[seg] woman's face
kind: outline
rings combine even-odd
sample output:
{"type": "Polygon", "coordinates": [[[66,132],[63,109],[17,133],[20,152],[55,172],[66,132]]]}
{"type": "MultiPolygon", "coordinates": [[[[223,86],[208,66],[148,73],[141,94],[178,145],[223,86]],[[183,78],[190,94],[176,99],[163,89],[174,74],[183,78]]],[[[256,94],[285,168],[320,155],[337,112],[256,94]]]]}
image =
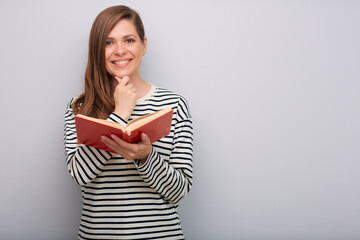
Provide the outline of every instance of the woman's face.
{"type": "Polygon", "coordinates": [[[118,22],[109,34],[106,42],[105,53],[106,69],[111,75],[120,77],[129,76],[130,80],[135,78],[140,77],[139,71],[139,67],[141,63],[143,54],[145,54],[147,45],[147,39],[145,38],[143,42],[141,40],[139,36],[133,23],[129,20],[123,19],[118,22]]]}

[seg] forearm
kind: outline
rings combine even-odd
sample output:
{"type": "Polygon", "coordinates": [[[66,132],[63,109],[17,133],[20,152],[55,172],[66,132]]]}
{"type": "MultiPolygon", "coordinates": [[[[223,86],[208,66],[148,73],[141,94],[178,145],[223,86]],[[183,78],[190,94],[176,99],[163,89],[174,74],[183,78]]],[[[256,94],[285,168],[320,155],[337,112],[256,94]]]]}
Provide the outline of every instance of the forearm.
{"type": "Polygon", "coordinates": [[[65,117],[64,136],[65,154],[67,166],[70,173],[74,180],[80,185],[85,185],[93,180],[97,175],[101,173],[106,164],[107,160],[111,158],[111,153],[101,150],[83,145],[78,146],[77,141],[76,130],[74,116],[70,108],[66,112],[65,117]]]}
{"type": "Polygon", "coordinates": [[[192,159],[193,155],[192,134],[192,128],[191,121],[189,120],[183,122],[181,126],[175,129],[172,150],[169,157],[157,151],[157,146],[153,147],[151,152],[146,162],[142,165],[138,162],[138,169],[141,176],[148,185],[162,195],[165,200],[175,204],[186,195],[190,190],[192,185],[193,169],[193,164],[192,159]]]}
{"type": "Polygon", "coordinates": [[[179,202],[190,190],[192,185],[192,171],[190,170],[184,171],[184,169],[180,170],[173,167],[168,163],[162,159],[162,157],[158,154],[156,150],[153,150],[149,157],[148,161],[143,165],[138,168],[140,175],[149,186],[157,191],[167,201],[175,204],[179,202]]]}
{"type": "Polygon", "coordinates": [[[67,151],[66,156],[67,164],[69,172],[75,181],[80,185],[85,185],[90,182],[101,173],[103,169],[106,165],[107,160],[111,158],[111,154],[108,152],[90,147],[83,145],[85,146],[78,146],[72,151],[67,151]]]}

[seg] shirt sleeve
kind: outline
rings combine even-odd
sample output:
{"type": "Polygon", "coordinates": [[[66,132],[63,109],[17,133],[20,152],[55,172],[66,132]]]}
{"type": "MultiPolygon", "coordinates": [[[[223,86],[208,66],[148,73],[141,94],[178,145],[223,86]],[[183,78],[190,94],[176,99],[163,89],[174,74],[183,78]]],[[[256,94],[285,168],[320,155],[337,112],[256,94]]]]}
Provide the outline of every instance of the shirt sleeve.
{"type": "Polygon", "coordinates": [[[162,155],[153,147],[151,152],[146,162],[142,165],[137,167],[141,176],[147,184],[161,194],[166,201],[175,204],[179,202],[191,189],[193,178],[193,128],[192,119],[189,112],[187,104],[185,100],[181,100],[178,105],[175,120],[174,135],[171,153],[169,159],[165,160],[163,155],[162,155]]]}
{"type": "MultiPolygon", "coordinates": [[[[65,156],[68,170],[74,180],[80,185],[85,185],[91,182],[94,178],[100,174],[106,165],[107,161],[112,157],[111,153],[106,151],[83,145],[77,145],[77,138],[75,122],[75,118],[71,106],[73,100],[68,104],[65,114],[64,135],[64,140],[65,156]]],[[[118,122],[126,125],[126,121],[125,121],[119,116],[114,113],[111,113],[108,119],[110,121],[118,122]]]]}

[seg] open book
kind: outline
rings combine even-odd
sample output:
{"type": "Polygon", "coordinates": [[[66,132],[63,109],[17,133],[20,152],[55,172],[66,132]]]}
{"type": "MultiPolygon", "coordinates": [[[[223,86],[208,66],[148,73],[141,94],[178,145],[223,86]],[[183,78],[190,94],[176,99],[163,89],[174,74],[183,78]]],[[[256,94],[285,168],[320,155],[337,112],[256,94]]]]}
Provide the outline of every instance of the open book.
{"type": "Polygon", "coordinates": [[[101,136],[105,136],[109,137],[113,134],[130,143],[134,143],[140,141],[141,137],[141,133],[147,134],[151,142],[152,143],[164,137],[170,133],[173,111],[171,108],[166,108],[156,112],[145,115],[134,119],[128,122],[127,126],[125,127],[120,124],[106,120],[94,118],[80,114],[75,115],[75,120],[78,144],[82,144],[112,152],[114,152],[109,148],[101,141],[101,136]]]}

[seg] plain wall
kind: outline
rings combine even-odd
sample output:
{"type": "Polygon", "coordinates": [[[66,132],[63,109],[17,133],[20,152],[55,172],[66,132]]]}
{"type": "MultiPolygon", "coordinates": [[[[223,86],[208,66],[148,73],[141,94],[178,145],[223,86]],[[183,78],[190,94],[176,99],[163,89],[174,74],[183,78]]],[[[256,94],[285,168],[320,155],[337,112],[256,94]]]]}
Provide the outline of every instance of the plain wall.
{"type": "Polygon", "coordinates": [[[147,81],[182,94],[190,104],[195,129],[194,184],[191,192],[180,204],[180,212],[186,239],[305,240],[353,240],[360,239],[360,1],[329,1],[168,1],[113,1],[84,0],[42,1],[13,0],[0,2],[0,48],[1,78],[0,97],[1,109],[0,240],[19,239],[53,240],[76,239],[81,209],[80,189],[68,174],[63,151],[63,128],[65,107],[69,100],[82,92],[83,78],[87,57],[88,38],[92,22],[100,11],[111,5],[126,4],[138,10],[143,19],[148,39],[148,50],[141,67],[142,76],[147,81]]]}

